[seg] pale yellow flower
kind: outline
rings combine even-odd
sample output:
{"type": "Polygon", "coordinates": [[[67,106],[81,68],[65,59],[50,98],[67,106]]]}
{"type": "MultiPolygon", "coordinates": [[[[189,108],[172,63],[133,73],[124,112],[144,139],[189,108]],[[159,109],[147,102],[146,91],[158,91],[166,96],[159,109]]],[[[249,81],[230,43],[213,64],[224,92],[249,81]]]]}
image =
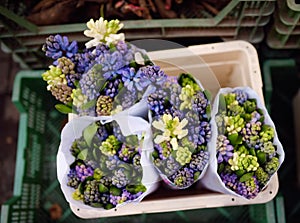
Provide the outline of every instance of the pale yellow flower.
{"type": "Polygon", "coordinates": [[[181,139],[187,135],[188,134],[188,130],[187,129],[183,129],[188,123],[187,119],[183,119],[181,122],[178,117],[173,118],[170,114],[164,114],[161,120],[152,122],[153,127],[163,132],[163,134],[161,135],[157,135],[153,141],[157,144],[161,143],[165,141],[170,141],[170,142],[174,151],[178,149],[178,144],[177,139],[181,139]]]}

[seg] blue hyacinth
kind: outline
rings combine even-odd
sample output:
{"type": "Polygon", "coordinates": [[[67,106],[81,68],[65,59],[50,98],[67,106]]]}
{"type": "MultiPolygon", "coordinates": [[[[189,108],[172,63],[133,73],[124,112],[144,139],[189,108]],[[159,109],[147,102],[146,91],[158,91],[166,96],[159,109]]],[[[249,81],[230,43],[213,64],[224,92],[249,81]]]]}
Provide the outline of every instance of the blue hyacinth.
{"type": "Polygon", "coordinates": [[[140,91],[147,88],[150,85],[158,86],[156,85],[162,86],[167,79],[167,75],[161,70],[159,66],[155,66],[147,65],[149,66],[144,66],[140,68],[137,72],[137,75],[140,76],[140,81],[137,83],[136,84],[137,89],[140,91]]]}
{"type": "Polygon", "coordinates": [[[240,90],[236,90],[232,92],[235,94],[236,94],[236,100],[240,103],[238,104],[243,104],[244,102],[248,100],[248,94],[244,91],[240,90]]]}
{"type": "Polygon", "coordinates": [[[59,58],[64,56],[68,58],[71,58],[77,53],[78,49],[77,42],[75,41],[71,41],[73,42],[69,43],[68,37],[57,34],[56,36],[51,35],[46,39],[46,43],[43,46],[42,50],[45,51],[45,55],[55,60],[56,60],[59,58]]]}

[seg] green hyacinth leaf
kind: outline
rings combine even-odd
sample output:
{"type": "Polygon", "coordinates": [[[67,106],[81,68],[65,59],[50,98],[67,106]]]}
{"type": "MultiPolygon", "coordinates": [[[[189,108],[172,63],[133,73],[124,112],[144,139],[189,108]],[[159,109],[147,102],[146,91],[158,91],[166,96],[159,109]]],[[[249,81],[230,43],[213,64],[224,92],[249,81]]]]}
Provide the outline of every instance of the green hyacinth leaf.
{"type": "Polygon", "coordinates": [[[64,104],[56,104],[55,107],[58,111],[64,114],[67,114],[72,113],[72,108],[64,104]]]}
{"type": "Polygon", "coordinates": [[[250,180],[252,176],[253,178],[254,173],[248,173],[244,174],[240,179],[240,182],[244,182],[249,180],[249,178],[250,180]]]}
{"type": "Polygon", "coordinates": [[[84,161],[85,160],[86,160],[88,153],[88,149],[86,149],[82,150],[78,155],[77,158],[84,161]]]}
{"type": "Polygon", "coordinates": [[[257,154],[258,161],[260,164],[264,164],[267,160],[267,157],[265,153],[260,151],[258,151],[257,154]]]}
{"type": "Polygon", "coordinates": [[[99,126],[95,123],[94,123],[90,125],[84,129],[83,134],[85,140],[88,146],[90,147],[92,143],[92,140],[97,131],[98,127],[99,126]]]}

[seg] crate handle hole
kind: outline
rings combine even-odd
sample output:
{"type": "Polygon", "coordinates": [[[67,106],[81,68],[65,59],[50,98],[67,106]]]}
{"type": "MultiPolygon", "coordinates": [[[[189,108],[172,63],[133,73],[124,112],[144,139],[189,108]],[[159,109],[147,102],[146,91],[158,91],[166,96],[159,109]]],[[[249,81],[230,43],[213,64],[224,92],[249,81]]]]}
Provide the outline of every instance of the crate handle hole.
{"type": "Polygon", "coordinates": [[[118,209],[114,209],[115,213],[117,210],[118,209]]]}
{"type": "Polygon", "coordinates": [[[235,200],[235,198],[230,199],[234,202],[235,200]]]}
{"type": "Polygon", "coordinates": [[[78,211],[80,211],[79,207],[77,210],[78,211]]]}
{"type": "Polygon", "coordinates": [[[269,194],[272,194],[272,191],[269,191],[269,194]]]}
{"type": "Polygon", "coordinates": [[[213,45],[212,47],[210,48],[214,50],[215,49],[213,45]]]}

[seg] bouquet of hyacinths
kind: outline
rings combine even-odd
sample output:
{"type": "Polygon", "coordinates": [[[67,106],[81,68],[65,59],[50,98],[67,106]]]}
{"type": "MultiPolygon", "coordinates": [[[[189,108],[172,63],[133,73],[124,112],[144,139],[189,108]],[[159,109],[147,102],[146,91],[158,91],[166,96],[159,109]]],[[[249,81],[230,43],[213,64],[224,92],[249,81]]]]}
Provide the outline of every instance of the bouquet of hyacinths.
{"type": "Polygon", "coordinates": [[[208,165],[209,156],[208,143],[211,137],[210,114],[210,97],[208,92],[203,90],[200,84],[189,74],[182,74],[178,77],[169,77],[165,82],[162,88],[158,89],[153,93],[148,96],[148,106],[151,112],[150,119],[150,123],[152,123],[152,127],[154,146],[152,154],[153,161],[162,178],[171,188],[182,189],[189,187],[203,176],[208,165]]]}
{"type": "Polygon", "coordinates": [[[249,199],[255,198],[259,192],[263,190],[279,167],[284,159],[284,153],[281,145],[278,139],[275,127],[268,114],[265,108],[260,101],[257,95],[252,89],[247,87],[231,89],[229,88],[221,89],[216,98],[214,111],[213,111],[215,127],[217,132],[216,139],[216,154],[214,154],[213,160],[208,172],[208,176],[204,183],[208,188],[222,192],[235,194],[243,197],[249,199]]]}
{"type": "Polygon", "coordinates": [[[112,117],[101,118],[83,117],[74,119],[66,125],[62,133],[62,139],[58,155],[58,178],[61,184],[62,189],[69,203],[74,204],[78,207],[87,208],[87,206],[109,209],[113,208],[119,205],[134,201],[139,201],[154,189],[157,175],[148,163],[140,158],[146,154],[142,150],[145,145],[144,138],[145,121],[140,118],[131,117],[128,121],[135,122],[136,126],[136,133],[131,133],[125,125],[129,125],[122,115],[120,118],[112,117]]]}
{"type": "Polygon", "coordinates": [[[87,24],[88,29],[83,32],[88,37],[94,38],[85,44],[86,48],[80,51],[76,41],[70,43],[67,37],[58,35],[48,37],[43,47],[46,55],[54,60],[48,71],[42,74],[43,79],[48,83],[47,89],[63,104],[57,104],[55,108],[64,113],[75,113],[79,115],[99,116],[115,114],[130,107],[140,100],[149,86],[153,83],[160,84],[166,76],[163,72],[148,59],[145,51],[125,42],[124,33],[116,34],[124,26],[117,20],[108,21],[101,18],[95,21],[91,19],[87,24]],[[137,54],[141,55],[142,60],[139,64],[135,59],[137,54]]]}

